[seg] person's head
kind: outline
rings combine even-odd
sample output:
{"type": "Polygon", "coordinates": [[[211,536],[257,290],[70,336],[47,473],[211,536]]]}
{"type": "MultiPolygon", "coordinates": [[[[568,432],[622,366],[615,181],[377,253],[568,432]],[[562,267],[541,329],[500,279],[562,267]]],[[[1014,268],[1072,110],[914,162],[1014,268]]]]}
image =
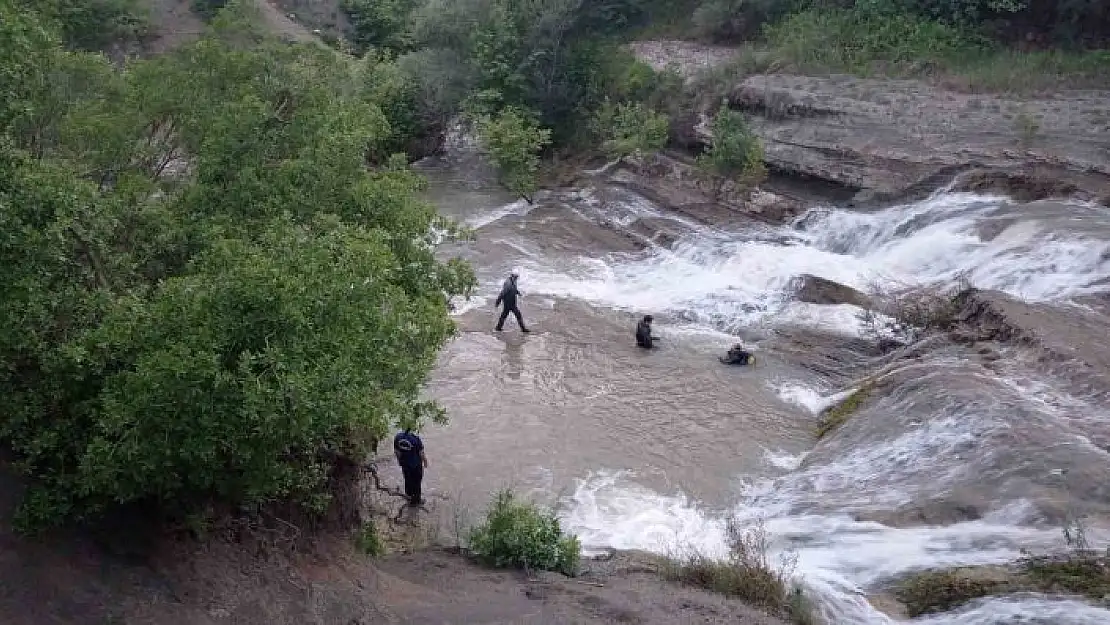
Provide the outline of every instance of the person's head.
{"type": "Polygon", "coordinates": [[[511,280],[515,282],[519,277],[519,273],[515,270],[510,273],[509,278],[511,280]]]}
{"type": "Polygon", "coordinates": [[[653,320],[653,316],[651,315],[645,315],[643,318],[643,322],[648,325],[652,324],[653,320]]]}

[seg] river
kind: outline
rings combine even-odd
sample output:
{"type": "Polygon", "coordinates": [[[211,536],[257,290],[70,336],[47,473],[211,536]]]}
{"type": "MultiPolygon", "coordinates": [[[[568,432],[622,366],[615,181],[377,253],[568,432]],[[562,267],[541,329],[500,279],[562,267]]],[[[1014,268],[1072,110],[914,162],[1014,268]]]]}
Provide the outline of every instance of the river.
{"type": "MultiPolygon", "coordinates": [[[[555,505],[567,529],[578,534],[588,551],[607,548],[724,553],[723,518],[763,519],[778,549],[797,553],[799,575],[829,623],[871,625],[893,622],[865,599],[895,575],[927,567],[1010,562],[1026,550],[1062,548],[1060,518],[1077,511],[1087,514],[1091,539],[1101,541],[1110,505],[1110,415],[1106,389],[1075,383],[1066,373],[1042,368],[1019,346],[996,352],[941,341],[899,361],[867,349],[858,308],[821,306],[794,302],[790,281],[806,272],[862,289],[966,280],[978,287],[999,290],[1064,317],[1082,312],[1076,299],[1104,292],[1110,283],[1110,209],[1055,201],[1020,205],[997,197],[939,193],[921,202],[863,213],[816,205],[792,224],[715,227],[680,217],[627,190],[602,183],[575,190],[544,192],[532,207],[469,181],[465,171],[429,164],[430,196],[443,213],[476,229],[476,240],[443,248],[474,263],[481,284],[475,296],[455,310],[460,334],[446,347],[428,390],[449,411],[450,423],[424,433],[431,462],[426,487],[471,512],[502,485],[555,505]],[[876,371],[882,373],[872,399],[840,429],[817,441],[817,413],[876,371]],[[523,336],[510,318],[503,334],[494,333],[493,298],[509,270],[520,271],[521,307],[534,333],[523,336]],[[635,348],[632,329],[641,314],[654,314],[662,347],[649,353],[635,348]],[[715,357],[740,340],[759,355],[756,367],[722,367],[715,357]],[[644,223],[671,234],[664,246],[643,241],[644,223]]],[[[919,623],[1092,625],[1110,623],[1110,611],[1070,600],[1025,596],[984,600],[947,615],[917,619],[919,623]]]]}

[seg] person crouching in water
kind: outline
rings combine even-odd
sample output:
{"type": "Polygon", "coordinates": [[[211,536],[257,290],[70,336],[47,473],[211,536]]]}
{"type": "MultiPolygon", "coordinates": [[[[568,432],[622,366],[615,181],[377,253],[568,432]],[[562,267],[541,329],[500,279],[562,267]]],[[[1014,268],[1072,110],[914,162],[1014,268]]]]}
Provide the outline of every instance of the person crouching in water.
{"type": "Polygon", "coordinates": [[[517,300],[518,296],[523,295],[519,291],[517,285],[518,273],[512,272],[509,277],[504,283],[501,291],[495,303],[495,307],[503,305],[503,309],[494,331],[501,332],[508,316],[511,312],[515,317],[520,328],[523,333],[529,333],[530,331],[525,325],[522,315],[518,307],[517,300]]]}
{"type": "Polygon", "coordinates": [[[719,357],[720,363],[732,365],[750,365],[755,363],[755,356],[744,349],[742,345],[737,344],[732,347],[724,357],[719,357]]]}
{"type": "Polygon", "coordinates": [[[655,347],[654,342],[660,339],[652,334],[653,315],[645,315],[638,324],[636,330],[636,343],[638,347],[646,349],[651,349],[655,347]]]}

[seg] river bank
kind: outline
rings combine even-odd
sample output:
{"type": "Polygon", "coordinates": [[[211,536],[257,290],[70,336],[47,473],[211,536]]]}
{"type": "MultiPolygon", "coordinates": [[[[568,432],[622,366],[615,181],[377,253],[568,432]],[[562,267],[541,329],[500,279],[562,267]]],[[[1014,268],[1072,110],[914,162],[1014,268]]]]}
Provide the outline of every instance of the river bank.
{"type": "Polygon", "coordinates": [[[15,536],[7,529],[18,485],[0,465],[0,612],[6,625],[86,625],[108,623],[163,625],[364,625],[450,623],[518,624],[523,623],[574,623],[589,625],[618,622],[657,625],[692,621],[714,624],[781,625],[785,622],[716,594],[665,581],[660,574],[658,559],[646,554],[616,554],[603,560],[587,560],[579,577],[485,569],[455,552],[425,545],[414,551],[374,559],[353,548],[353,541],[336,535],[302,543],[281,528],[251,527],[228,528],[205,539],[117,535],[110,541],[84,534],[56,534],[36,540],[15,536]]]}

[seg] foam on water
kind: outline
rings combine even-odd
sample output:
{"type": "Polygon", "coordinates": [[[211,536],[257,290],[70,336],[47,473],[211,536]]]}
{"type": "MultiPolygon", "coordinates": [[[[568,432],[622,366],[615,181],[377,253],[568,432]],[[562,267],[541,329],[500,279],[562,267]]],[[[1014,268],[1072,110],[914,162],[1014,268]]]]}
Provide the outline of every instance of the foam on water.
{"type": "Polygon", "coordinates": [[[797,470],[808,454],[805,452],[797,454],[793,454],[781,451],[764,450],[764,456],[769,464],[777,468],[787,470],[797,470]]]}
{"type": "MultiPolygon", "coordinates": [[[[814,307],[793,301],[794,279],[801,274],[814,274],[864,291],[872,286],[889,288],[953,282],[965,277],[978,287],[1001,290],[1029,300],[1059,299],[1098,291],[1097,283],[1110,277],[1110,241],[1088,237],[1080,229],[1061,234],[1030,218],[1013,222],[992,237],[981,234],[980,225],[997,218],[1006,205],[1002,199],[960,194],[942,194],[916,204],[900,206],[869,214],[832,209],[816,209],[793,225],[780,228],[777,237],[724,235],[720,231],[682,222],[690,230],[671,249],[655,248],[646,253],[583,257],[553,265],[545,259],[531,258],[527,266],[533,277],[533,289],[558,297],[570,297],[627,310],[668,312],[727,332],[762,323],[820,326],[828,330],[857,334],[862,328],[854,307],[814,307]]],[[[618,212],[625,221],[654,211],[645,203],[628,201],[606,209],[618,212]]],[[[1110,227],[1110,213],[1096,217],[1110,227]]]]}
{"type": "MultiPolygon", "coordinates": [[[[783,515],[745,499],[730,511],[706,511],[680,493],[665,496],[639,486],[623,473],[602,473],[581,481],[562,519],[567,530],[577,533],[588,553],[608,548],[645,550],[668,555],[680,555],[693,552],[717,558],[727,554],[724,515],[729,513],[750,521],[761,518],[772,541],[772,554],[796,554],[798,580],[810,590],[827,622],[842,625],[874,625],[890,623],[890,619],[873,608],[864,596],[879,582],[906,573],[927,568],[1008,563],[1022,556],[1022,548],[1051,548],[1061,540],[1057,532],[1015,526],[1027,512],[1021,501],[981,520],[939,527],[896,528],[836,515],[783,515]]],[[[947,615],[929,623],[976,623],[987,625],[1015,622],[1085,625],[1110,622],[1110,611],[1075,602],[1032,599],[995,600],[961,615],[974,620],[961,620],[957,615],[947,615]],[[1017,605],[1044,620],[1006,621],[1017,605]]]]}
{"type": "Polygon", "coordinates": [[[510,216],[523,216],[528,214],[534,206],[521,199],[502,206],[492,211],[475,215],[465,220],[465,224],[471,228],[476,229],[480,229],[504,218],[510,216]]]}
{"type": "Polygon", "coordinates": [[[810,386],[794,382],[779,383],[773,387],[779,397],[788,403],[803,407],[812,414],[816,415],[850,395],[854,389],[849,389],[844,391],[825,395],[818,390],[810,386]]]}

